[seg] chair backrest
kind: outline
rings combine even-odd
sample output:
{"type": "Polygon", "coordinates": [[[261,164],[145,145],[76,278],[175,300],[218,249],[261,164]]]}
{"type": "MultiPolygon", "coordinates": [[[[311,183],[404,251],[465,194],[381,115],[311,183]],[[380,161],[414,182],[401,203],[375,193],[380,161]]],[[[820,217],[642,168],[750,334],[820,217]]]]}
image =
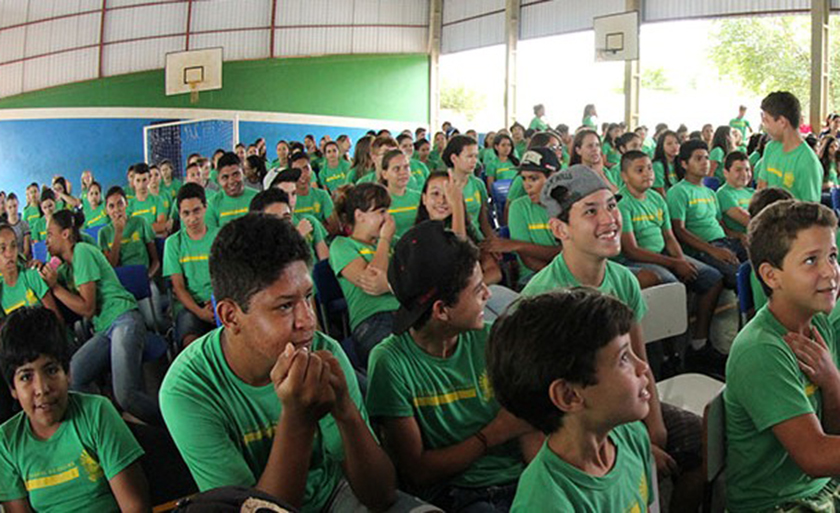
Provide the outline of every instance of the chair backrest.
{"type": "Polygon", "coordinates": [[[32,246],[32,254],[34,259],[45,263],[48,261],[49,257],[45,241],[35,241],[32,246]]]}
{"type": "Polygon", "coordinates": [[[740,264],[737,273],[736,287],[739,303],[739,310],[741,314],[746,315],[750,310],[754,308],[754,300],[750,280],[752,272],[751,263],[747,261],[740,264]]]}
{"type": "Polygon", "coordinates": [[[840,211],[840,187],[832,187],[830,190],[830,195],[832,207],[835,211],[840,211]]]}
{"type": "Polygon", "coordinates": [[[668,283],[647,288],[642,290],[642,295],[647,307],[647,312],[641,323],[645,338],[645,342],[647,343],[682,334],[687,331],[688,323],[686,292],[685,286],[679,282],[674,283],[668,283]]]}
{"type": "Polygon", "coordinates": [[[155,240],[155,246],[157,251],[158,257],[160,262],[163,262],[164,258],[164,254],[165,244],[166,238],[156,237],[155,240]]]}
{"type": "Polygon", "coordinates": [[[120,282],[138,301],[151,297],[151,290],[150,281],[148,277],[146,267],[142,265],[132,265],[116,267],[115,271],[120,282]]]}
{"type": "Polygon", "coordinates": [[[715,191],[721,186],[720,182],[718,178],[714,177],[703,177],[703,185],[715,191]]]}
{"type": "Polygon", "coordinates": [[[98,226],[92,227],[84,229],[83,232],[88,234],[89,235],[93,238],[93,240],[98,242],[98,234],[104,225],[100,225],[98,226]]]}
{"type": "Polygon", "coordinates": [[[490,194],[494,205],[497,222],[500,227],[503,223],[505,206],[509,190],[513,180],[508,179],[506,180],[496,180],[493,184],[490,194]]]}
{"type": "Polygon", "coordinates": [[[707,486],[704,511],[719,512],[725,511],[725,503],[726,487],[725,482],[726,444],[725,409],[723,397],[725,390],[725,385],[706,407],[703,416],[703,437],[707,486]]]}
{"type": "Polygon", "coordinates": [[[217,327],[221,327],[222,323],[218,315],[217,310],[217,304],[216,300],[215,295],[211,293],[211,302],[214,314],[214,316],[215,322],[217,327]]]}
{"type": "Polygon", "coordinates": [[[330,266],[328,260],[321,260],[313,267],[313,277],[317,291],[318,301],[325,306],[338,299],[342,299],[344,296],[337,278],[333,270],[330,266]]]}

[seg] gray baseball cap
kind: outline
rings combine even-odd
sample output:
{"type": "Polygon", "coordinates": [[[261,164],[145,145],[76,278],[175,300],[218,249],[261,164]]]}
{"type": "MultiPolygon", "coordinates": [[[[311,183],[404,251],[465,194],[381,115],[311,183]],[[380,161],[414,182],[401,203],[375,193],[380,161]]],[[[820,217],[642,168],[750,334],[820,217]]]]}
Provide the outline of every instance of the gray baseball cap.
{"type": "Polygon", "coordinates": [[[545,207],[550,218],[554,218],[566,211],[575,203],[586,196],[603,189],[610,189],[609,185],[597,174],[587,166],[581,164],[577,164],[557,172],[548,178],[541,192],[540,199],[541,204],[545,207]],[[565,193],[560,196],[562,199],[558,201],[552,194],[554,190],[561,187],[565,189],[565,193]]]}

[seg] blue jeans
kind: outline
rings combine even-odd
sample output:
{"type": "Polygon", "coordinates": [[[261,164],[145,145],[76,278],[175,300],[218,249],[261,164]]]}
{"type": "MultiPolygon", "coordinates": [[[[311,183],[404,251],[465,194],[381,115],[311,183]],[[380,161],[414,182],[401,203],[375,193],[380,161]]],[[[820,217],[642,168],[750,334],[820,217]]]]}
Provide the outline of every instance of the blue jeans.
{"type": "Polygon", "coordinates": [[[201,336],[216,328],[215,324],[211,324],[204,321],[184,307],[183,307],[176,317],[175,328],[175,333],[178,343],[182,344],[183,338],[188,335],[201,336]]]}
{"type": "Polygon", "coordinates": [[[366,372],[369,354],[374,347],[385,338],[393,333],[393,328],[396,312],[394,311],[387,311],[374,314],[359,323],[353,331],[352,336],[355,352],[364,371],[366,372]]]}
{"type": "MultiPolygon", "coordinates": [[[[713,267],[685,254],[685,260],[694,265],[697,269],[698,273],[695,280],[684,283],[688,289],[699,294],[703,294],[711,289],[722,279],[722,275],[718,270],[713,267]]],[[[639,270],[644,269],[653,272],[659,279],[662,284],[680,282],[679,278],[669,269],[660,265],[627,260],[623,263],[632,270],[639,270]]]]}
{"type": "Polygon", "coordinates": [[[450,486],[435,496],[430,502],[450,513],[483,513],[508,512],[512,504],[517,488],[517,482],[507,484],[490,486],[482,488],[471,488],[450,486]]]}
{"type": "Polygon", "coordinates": [[[122,409],[146,422],[158,424],[162,421],[156,400],[144,391],[142,365],[143,352],[147,334],[144,319],[136,308],[122,314],[115,319],[109,328],[96,334],[84,343],[71,359],[71,389],[75,391],[88,391],[95,380],[110,368],[114,398],[122,409]]]}
{"type": "MultiPolygon", "coordinates": [[[[736,276],[739,265],[721,261],[713,257],[709,254],[701,251],[696,254],[695,258],[717,269],[724,276],[724,286],[735,291],[737,284],[737,280],[736,276]]],[[[708,242],[715,247],[728,249],[736,255],[739,262],[745,262],[748,257],[745,249],[739,240],[728,238],[723,238],[708,242]]]]}

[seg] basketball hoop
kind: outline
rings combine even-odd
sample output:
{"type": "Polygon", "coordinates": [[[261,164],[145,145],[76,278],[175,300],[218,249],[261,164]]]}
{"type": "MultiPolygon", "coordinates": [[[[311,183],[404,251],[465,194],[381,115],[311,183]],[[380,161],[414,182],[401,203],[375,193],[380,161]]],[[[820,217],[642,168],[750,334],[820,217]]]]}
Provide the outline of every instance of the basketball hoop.
{"type": "Polygon", "coordinates": [[[166,96],[189,93],[191,105],[199,102],[199,93],[202,91],[222,89],[222,73],[223,51],[221,47],[188,51],[168,53],[166,57],[165,84],[166,96]]]}
{"type": "Polygon", "coordinates": [[[190,104],[197,104],[199,100],[199,93],[198,86],[202,81],[189,81],[188,83],[190,90],[190,104]]]}

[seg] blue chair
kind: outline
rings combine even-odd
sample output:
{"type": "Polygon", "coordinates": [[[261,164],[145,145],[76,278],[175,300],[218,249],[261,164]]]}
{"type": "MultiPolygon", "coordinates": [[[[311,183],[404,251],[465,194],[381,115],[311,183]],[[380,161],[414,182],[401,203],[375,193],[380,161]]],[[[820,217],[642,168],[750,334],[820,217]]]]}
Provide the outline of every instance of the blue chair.
{"type": "Polygon", "coordinates": [[[87,234],[93,238],[93,240],[98,242],[98,233],[100,232],[104,225],[100,225],[98,226],[92,227],[84,229],[83,232],[87,234]]]}
{"type": "Polygon", "coordinates": [[[720,182],[718,178],[714,177],[704,177],[702,183],[707,187],[715,191],[721,186],[720,182]]]}
{"type": "Polygon", "coordinates": [[[342,334],[333,338],[342,340],[350,336],[349,319],[349,310],[338,280],[330,265],[328,260],[322,260],[315,264],[313,271],[313,278],[317,290],[316,299],[321,320],[321,326],[329,333],[329,320],[340,318],[342,334]]]}
{"type": "Polygon", "coordinates": [[[221,327],[222,323],[217,313],[217,304],[216,299],[214,294],[211,294],[211,302],[214,314],[214,316],[215,322],[217,327],[221,327]]]}
{"type": "Polygon", "coordinates": [[[509,180],[495,180],[491,189],[491,200],[494,206],[496,219],[499,226],[503,225],[505,205],[509,190],[513,180],[507,179],[509,180]]]}
{"type": "Polygon", "coordinates": [[[118,266],[115,271],[120,282],[126,290],[132,294],[138,302],[138,306],[146,322],[147,328],[153,331],[157,331],[158,323],[156,317],[154,305],[152,297],[151,284],[147,274],[147,268],[142,265],[118,266]]]}
{"type": "Polygon", "coordinates": [[[830,190],[831,205],[836,214],[840,212],[840,187],[832,187],[830,190]]]}
{"type": "Polygon", "coordinates": [[[38,241],[33,243],[32,248],[32,254],[34,259],[45,263],[49,260],[49,256],[45,241],[38,241]]]}
{"type": "Polygon", "coordinates": [[[738,296],[739,308],[739,329],[748,321],[752,311],[754,310],[754,301],[750,280],[752,270],[750,262],[746,261],[739,266],[736,276],[736,291],[738,296]]]}

